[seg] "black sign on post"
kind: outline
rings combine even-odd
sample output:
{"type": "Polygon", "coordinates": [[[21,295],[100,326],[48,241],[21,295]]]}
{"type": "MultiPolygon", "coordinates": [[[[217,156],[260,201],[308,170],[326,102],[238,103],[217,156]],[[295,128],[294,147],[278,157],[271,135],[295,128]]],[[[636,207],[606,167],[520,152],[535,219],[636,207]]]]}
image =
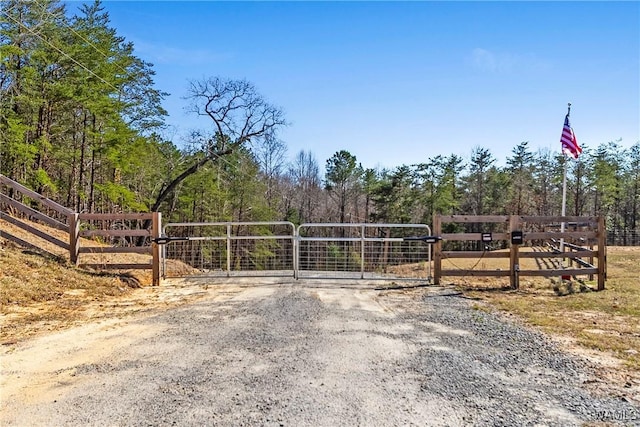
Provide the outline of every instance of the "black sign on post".
{"type": "Polygon", "coordinates": [[[492,233],[481,233],[481,241],[486,243],[491,242],[492,242],[492,233]]]}
{"type": "Polygon", "coordinates": [[[511,232],[511,243],[515,245],[518,245],[523,244],[523,232],[518,230],[511,232]]]}

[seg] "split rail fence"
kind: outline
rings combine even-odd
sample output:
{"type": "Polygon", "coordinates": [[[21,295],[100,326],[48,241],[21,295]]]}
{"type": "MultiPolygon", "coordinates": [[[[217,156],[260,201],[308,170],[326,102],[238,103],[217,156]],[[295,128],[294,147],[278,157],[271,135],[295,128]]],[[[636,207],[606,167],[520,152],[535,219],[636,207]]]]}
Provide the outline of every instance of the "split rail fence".
{"type": "Polygon", "coordinates": [[[597,290],[605,289],[606,271],[606,231],[604,217],[556,216],[496,216],[434,215],[433,233],[443,239],[434,244],[434,284],[439,284],[443,276],[470,276],[509,277],[511,287],[517,290],[521,276],[565,277],[587,275],[592,279],[597,274],[597,290]],[[487,259],[504,259],[506,264],[501,268],[487,269],[477,269],[443,268],[443,260],[452,259],[471,259],[480,257],[487,259]],[[521,269],[522,259],[534,259],[539,266],[548,268],[521,269]],[[527,246],[537,250],[521,250],[527,246]],[[509,250],[491,250],[495,247],[509,250]],[[565,231],[562,231],[561,223],[565,224],[565,231]],[[476,250],[467,250],[474,245],[476,250]],[[463,228],[464,232],[454,231],[463,228]]]}
{"type": "MultiPolygon", "coordinates": [[[[154,286],[160,284],[160,254],[159,245],[153,241],[161,235],[161,214],[157,212],[151,213],[127,213],[99,214],[77,213],[43,196],[0,174],[0,186],[4,187],[0,195],[0,204],[15,215],[6,214],[4,209],[0,209],[1,219],[27,232],[43,241],[68,251],[70,262],[84,268],[121,270],[140,269],[148,269],[152,271],[152,281],[154,286]],[[109,254],[142,254],[137,263],[109,263],[109,254]],[[41,223],[61,232],[56,233],[34,226],[32,222],[41,223]],[[150,230],[143,227],[148,221],[152,224],[150,230]],[[92,262],[81,263],[80,259],[86,257],[92,262]],[[82,238],[94,239],[83,244],[82,238]],[[138,239],[143,239],[143,245],[138,245],[138,239]],[[95,262],[96,254],[103,256],[95,262]]],[[[15,242],[22,246],[55,255],[42,247],[46,245],[28,242],[4,230],[0,230],[0,237],[15,242]]]]}
{"type": "MultiPolygon", "coordinates": [[[[509,277],[512,288],[518,288],[520,276],[542,276],[546,277],[587,275],[592,279],[596,274],[598,291],[604,289],[606,277],[606,233],[604,217],[548,216],[449,216],[435,215],[432,235],[438,238],[433,251],[433,284],[439,284],[443,276],[480,276],[509,277]],[[505,265],[499,269],[443,269],[443,260],[479,258],[505,259],[505,265]],[[534,259],[540,269],[521,269],[521,260],[534,259]],[[520,249],[529,246],[534,250],[520,249]]],[[[148,269],[152,271],[152,283],[157,286],[160,282],[166,249],[162,243],[163,232],[160,213],[129,213],[97,214],[77,213],[35,192],[0,174],[0,191],[1,219],[48,243],[68,251],[72,264],[99,269],[148,269]],[[110,254],[129,254],[135,263],[108,263],[110,254]],[[58,232],[35,226],[33,222],[47,225],[58,232]]],[[[431,257],[431,245],[417,246],[404,236],[379,235],[381,225],[371,224],[348,225],[344,224],[304,224],[294,231],[271,233],[272,237],[231,235],[229,224],[196,224],[204,227],[225,226],[227,232],[186,239],[189,246],[179,252],[198,250],[200,259],[206,253],[193,246],[198,239],[208,244],[225,244],[226,252],[216,246],[207,252],[207,270],[223,268],[212,262],[214,253],[226,254],[227,274],[231,270],[229,257],[234,247],[238,253],[246,254],[248,249],[241,246],[239,242],[260,240],[262,259],[245,255],[243,259],[252,264],[268,262],[270,268],[291,269],[297,278],[300,271],[318,269],[317,257],[334,260],[332,266],[342,259],[343,269],[359,272],[362,278],[365,271],[381,268],[377,263],[365,261],[373,256],[386,258],[392,251],[401,255],[398,262],[425,260],[429,270],[431,257]],[[281,247],[287,262],[273,267],[274,247],[281,247]],[[317,237],[312,231],[327,227],[339,236],[328,235],[326,229],[317,237]],[[268,239],[285,239],[279,243],[270,243],[268,239]],[[338,258],[336,252],[347,254],[338,258]],[[369,226],[375,233],[369,236],[369,226]]],[[[43,245],[28,242],[4,230],[0,230],[0,237],[13,241],[25,247],[43,250],[43,245]]],[[[419,226],[431,235],[431,231],[427,225],[391,225],[387,227],[414,227],[410,234],[421,233],[419,226]]],[[[175,227],[181,225],[191,227],[195,224],[167,224],[175,227]]]]}

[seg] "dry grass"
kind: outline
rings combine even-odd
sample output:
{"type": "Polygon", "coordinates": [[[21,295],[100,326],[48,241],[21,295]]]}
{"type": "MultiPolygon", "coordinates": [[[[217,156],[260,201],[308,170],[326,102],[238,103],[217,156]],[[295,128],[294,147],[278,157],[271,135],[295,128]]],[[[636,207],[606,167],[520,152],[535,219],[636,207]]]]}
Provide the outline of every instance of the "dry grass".
{"type": "MultiPolygon", "coordinates": [[[[0,239],[0,343],[8,344],[43,331],[59,329],[91,318],[125,314],[125,311],[136,311],[132,306],[149,307],[159,295],[147,292],[132,293],[132,289],[149,286],[152,282],[151,270],[112,271],[114,270],[94,271],[79,268],[70,264],[68,251],[50,243],[4,221],[0,220],[0,229],[43,249],[47,254],[24,250],[11,242],[0,239]],[[101,313],[108,306],[112,313],[101,313]],[[128,307],[123,312],[122,307],[128,307]]],[[[80,256],[80,262],[89,264],[130,263],[151,264],[151,256],[139,254],[85,254],[80,256]]],[[[69,240],[67,233],[36,223],[29,224],[63,241],[69,240]]],[[[194,269],[177,261],[172,261],[174,268],[190,274],[194,269]]],[[[104,246],[97,241],[81,239],[81,246],[104,246]]]]}
{"type": "Polygon", "coordinates": [[[520,288],[516,291],[504,289],[508,281],[484,278],[463,279],[457,285],[469,295],[487,302],[501,310],[518,315],[530,324],[538,326],[553,334],[563,336],[578,345],[610,354],[624,361],[628,368],[640,373],[640,268],[640,248],[609,247],[608,252],[608,278],[605,291],[599,292],[589,291],[597,286],[594,282],[574,283],[569,286],[558,279],[521,278],[520,288]],[[562,288],[565,292],[558,292],[558,288],[562,288]]]}
{"type": "Polygon", "coordinates": [[[74,268],[61,259],[53,259],[28,251],[22,251],[11,243],[3,242],[0,247],[0,317],[3,323],[0,332],[0,342],[5,343],[30,335],[47,326],[62,323],[69,323],[81,318],[88,302],[102,301],[127,294],[134,287],[139,287],[139,281],[126,274],[118,274],[92,273],[74,268]]]}
{"type": "MultiPolygon", "coordinates": [[[[5,231],[43,249],[42,253],[22,249],[11,242],[0,239],[0,317],[2,324],[0,331],[0,342],[7,344],[43,331],[61,328],[87,318],[88,307],[93,304],[121,299],[129,294],[132,289],[151,283],[151,272],[142,270],[128,271],[109,271],[99,272],[80,269],[69,263],[69,252],[6,222],[0,220],[0,227],[5,231]]],[[[63,241],[68,241],[68,234],[35,222],[29,224],[63,241]]],[[[129,255],[118,255],[109,262],[146,262],[139,259],[132,261],[129,255]]],[[[84,257],[83,262],[94,263],[107,262],[98,255],[90,255],[84,257]]],[[[81,238],[81,246],[99,246],[99,243],[81,238]]],[[[145,256],[132,254],[138,258],[145,256]]]]}
{"type": "MultiPolygon", "coordinates": [[[[453,285],[468,297],[478,300],[473,309],[485,311],[500,311],[527,324],[540,328],[566,349],[588,359],[597,367],[596,372],[603,384],[619,386],[622,395],[640,401],[640,247],[608,247],[607,252],[607,273],[606,290],[598,292],[592,290],[597,288],[596,282],[581,282],[573,281],[570,285],[560,280],[535,277],[520,277],[520,289],[511,291],[508,277],[444,277],[440,283],[453,285]]],[[[443,260],[443,269],[451,270],[462,269],[488,270],[509,268],[509,259],[479,259],[466,259],[443,260]]],[[[419,277],[424,274],[424,265],[407,265],[392,268],[394,273],[407,277],[419,277]]],[[[521,269],[538,269],[534,259],[522,258],[521,269]]],[[[542,265],[543,269],[551,265],[542,265]]]]}

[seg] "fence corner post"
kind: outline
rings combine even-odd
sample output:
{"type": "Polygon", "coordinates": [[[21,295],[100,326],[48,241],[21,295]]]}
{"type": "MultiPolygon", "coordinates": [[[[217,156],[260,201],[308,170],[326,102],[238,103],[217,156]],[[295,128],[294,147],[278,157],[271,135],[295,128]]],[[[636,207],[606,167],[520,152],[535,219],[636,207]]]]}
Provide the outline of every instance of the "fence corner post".
{"type": "Polygon", "coordinates": [[[598,263],[597,267],[598,271],[597,273],[598,277],[597,289],[600,291],[605,289],[606,273],[606,254],[607,234],[605,220],[604,216],[600,216],[598,220],[598,252],[598,263]]]}
{"type": "Polygon", "coordinates": [[[161,227],[161,212],[153,212],[152,215],[152,260],[152,286],[159,286],[161,278],[160,277],[160,246],[156,240],[160,237],[161,227]]]}
{"type": "MultiPolygon", "coordinates": [[[[510,243],[510,284],[512,289],[519,289],[519,248],[517,244],[510,243]]],[[[520,217],[516,215],[511,215],[509,219],[509,236],[514,231],[518,230],[520,223],[520,217]]]]}
{"type": "Polygon", "coordinates": [[[80,226],[79,219],[79,214],[74,212],[68,215],[69,239],[69,246],[70,260],[73,265],[78,265],[78,260],[79,248],[80,244],[79,237],[80,226]]]}
{"type": "MultiPolygon", "coordinates": [[[[439,285],[440,283],[442,268],[441,264],[442,260],[442,242],[439,238],[434,245],[434,256],[433,260],[434,264],[434,285],[439,285]]],[[[442,232],[441,222],[441,218],[439,214],[434,214],[433,221],[433,234],[436,236],[441,236],[442,232]]]]}

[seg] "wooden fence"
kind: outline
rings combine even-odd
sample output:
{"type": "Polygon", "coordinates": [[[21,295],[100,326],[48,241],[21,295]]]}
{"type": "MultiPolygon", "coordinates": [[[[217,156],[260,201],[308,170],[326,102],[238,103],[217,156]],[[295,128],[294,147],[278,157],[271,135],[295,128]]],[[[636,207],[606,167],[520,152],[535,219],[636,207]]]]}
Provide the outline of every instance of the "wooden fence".
{"type": "MultiPolygon", "coordinates": [[[[138,269],[152,269],[152,282],[154,286],[160,284],[160,252],[159,245],[153,241],[161,235],[161,216],[160,212],[144,213],[89,214],[75,212],[47,198],[0,174],[0,186],[10,191],[0,193],[0,205],[20,215],[10,215],[0,208],[2,219],[40,239],[68,251],[70,262],[84,268],[121,270],[138,269]],[[107,262],[82,264],[80,260],[82,254],[145,254],[150,255],[149,261],[134,263],[111,263],[107,262]],[[103,238],[111,240],[116,238],[130,243],[126,246],[98,244],[94,245],[81,245],[82,238],[94,239],[103,238]],[[131,227],[116,229],[107,225],[127,221],[140,223],[151,220],[151,230],[131,227]],[[65,233],[68,238],[64,239],[34,226],[20,217],[39,222],[65,233]],[[145,245],[139,246],[132,242],[141,237],[145,237],[145,245]]],[[[48,252],[36,243],[31,243],[0,229],[0,237],[16,242],[21,246],[48,252]]]]}
{"type": "Polygon", "coordinates": [[[582,275],[597,276],[597,290],[605,289],[606,271],[606,233],[604,217],[544,216],[496,216],[434,215],[433,233],[443,239],[434,245],[434,283],[438,285],[443,276],[473,276],[509,277],[512,288],[518,289],[520,276],[530,276],[557,277],[582,275]],[[508,268],[496,269],[443,269],[442,264],[443,259],[463,259],[494,258],[508,260],[508,268]],[[450,242],[468,242],[471,241],[479,242],[488,246],[497,244],[509,250],[486,250],[482,251],[454,250],[445,247],[450,242]],[[552,268],[520,269],[520,262],[522,258],[561,260],[569,259],[568,266],[558,263],[552,263],[552,268]],[[478,228],[478,232],[448,232],[443,233],[443,229],[459,229],[461,224],[478,228]],[[539,251],[520,251],[521,246],[528,245],[546,249],[539,251]],[[566,223],[565,232],[559,231],[560,223],[566,223]],[[521,243],[512,243],[512,237],[521,238],[521,243]]]}

